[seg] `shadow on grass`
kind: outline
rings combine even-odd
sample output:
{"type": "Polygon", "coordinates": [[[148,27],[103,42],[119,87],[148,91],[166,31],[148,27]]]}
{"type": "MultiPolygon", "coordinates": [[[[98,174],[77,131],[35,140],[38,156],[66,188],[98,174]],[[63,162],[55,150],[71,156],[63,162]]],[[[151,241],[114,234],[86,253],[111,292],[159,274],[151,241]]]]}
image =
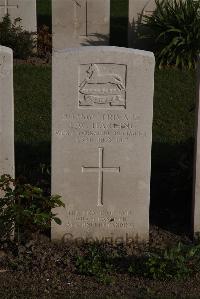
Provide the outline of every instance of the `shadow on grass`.
{"type": "Polygon", "coordinates": [[[34,144],[15,143],[15,150],[16,172],[16,177],[21,176],[25,177],[29,183],[34,184],[41,184],[44,179],[50,190],[51,180],[50,168],[51,160],[51,144],[47,142],[43,142],[32,145],[34,144]]]}
{"type": "Polygon", "coordinates": [[[152,152],[152,164],[151,187],[151,196],[150,219],[151,224],[153,224],[177,234],[191,233],[192,217],[192,202],[193,168],[193,150],[194,142],[192,138],[187,141],[188,142],[172,145],[164,143],[153,143],[152,152]]]}
{"type": "Polygon", "coordinates": [[[110,45],[113,46],[127,47],[128,45],[128,17],[111,17],[110,30],[110,45]]]}

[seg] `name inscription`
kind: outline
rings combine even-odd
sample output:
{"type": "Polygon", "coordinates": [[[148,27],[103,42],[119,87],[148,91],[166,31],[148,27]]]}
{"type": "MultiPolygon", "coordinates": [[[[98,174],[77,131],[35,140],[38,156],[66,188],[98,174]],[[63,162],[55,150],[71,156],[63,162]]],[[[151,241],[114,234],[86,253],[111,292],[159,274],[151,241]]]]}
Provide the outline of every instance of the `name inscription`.
{"type": "Polygon", "coordinates": [[[62,121],[62,128],[56,130],[55,134],[62,137],[69,138],[71,142],[80,143],[95,143],[99,144],[114,143],[125,143],[130,141],[136,138],[144,138],[147,136],[147,132],[140,128],[141,118],[139,115],[132,114],[126,113],[121,114],[117,113],[97,113],[93,114],[75,113],[64,114],[62,121]]]}

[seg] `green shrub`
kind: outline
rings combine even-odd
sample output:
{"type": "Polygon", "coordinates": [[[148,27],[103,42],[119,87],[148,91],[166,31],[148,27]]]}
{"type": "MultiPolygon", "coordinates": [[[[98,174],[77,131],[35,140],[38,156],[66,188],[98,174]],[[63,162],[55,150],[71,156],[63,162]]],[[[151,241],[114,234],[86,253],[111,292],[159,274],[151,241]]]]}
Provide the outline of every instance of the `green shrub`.
{"type": "Polygon", "coordinates": [[[16,180],[12,179],[9,175],[4,175],[0,177],[0,195],[1,193],[0,202],[0,240],[8,239],[15,228],[15,234],[18,241],[24,233],[29,234],[42,232],[47,229],[51,227],[51,221],[54,220],[57,224],[61,224],[61,222],[52,211],[52,209],[57,207],[64,206],[58,195],[53,196],[49,196],[41,189],[25,183],[21,179],[16,180]]]}
{"type": "Polygon", "coordinates": [[[144,255],[141,259],[136,259],[134,263],[130,265],[129,269],[129,273],[136,275],[143,276],[153,279],[165,280],[166,279],[184,279],[195,273],[199,271],[200,267],[200,245],[187,246],[180,243],[177,246],[156,252],[150,252],[145,258],[144,255]]]}
{"type": "Polygon", "coordinates": [[[195,67],[200,48],[200,0],[161,0],[163,1],[156,0],[156,9],[152,16],[148,16],[144,17],[144,29],[150,33],[145,37],[155,41],[155,52],[157,63],[160,67],[166,65],[174,65],[183,68],[191,68],[195,67]]]}
{"type": "Polygon", "coordinates": [[[46,58],[48,61],[51,56],[52,48],[52,35],[49,30],[49,27],[45,25],[43,25],[38,29],[37,40],[37,50],[38,56],[42,58],[46,58]]]}
{"type": "Polygon", "coordinates": [[[81,274],[85,275],[94,276],[96,277],[98,281],[105,283],[109,283],[111,282],[111,278],[109,275],[112,269],[112,265],[109,263],[108,258],[104,252],[100,249],[94,245],[93,246],[91,245],[88,249],[85,255],[81,256],[78,256],[76,262],[76,268],[78,273],[81,274]]]}
{"type": "Polygon", "coordinates": [[[23,29],[20,25],[21,18],[16,19],[12,25],[12,23],[9,17],[9,15],[8,15],[3,18],[2,22],[0,22],[0,44],[4,46],[9,47],[13,50],[14,56],[15,58],[26,59],[33,54],[33,50],[36,45],[35,44],[34,38],[34,34],[24,30],[23,29]]]}

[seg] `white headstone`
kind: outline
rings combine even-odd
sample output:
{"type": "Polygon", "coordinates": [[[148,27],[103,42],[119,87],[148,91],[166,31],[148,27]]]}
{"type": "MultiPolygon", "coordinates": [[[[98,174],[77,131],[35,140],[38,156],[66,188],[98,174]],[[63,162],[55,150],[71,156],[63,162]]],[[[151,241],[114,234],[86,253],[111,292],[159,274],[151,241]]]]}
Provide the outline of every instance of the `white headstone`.
{"type": "Polygon", "coordinates": [[[83,46],[86,45],[106,45],[109,43],[110,23],[110,0],[52,0],[52,15],[53,25],[52,29],[53,33],[53,45],[54,49],[60,49],[83,46]]]}
{"type": "Polygon", "coordinates": [[[134,47],[136,40],[135,42],[137,27],[138,29],[138,23],[139,23],[143,20],[143,16],[150,15],[152,14],[156,7],[155,0],[129,0],[129,31],[128,33],[129,47],[134,47]]]}
{"type": "Polygon", "coordinates": [[[52,193],[61,195],[66,207],[55,210],[62,221],[62,226],[52,224],[52,239],[57,240],[68,238],[76,239],[80,238],[116,242],[120,240],[126,241],[135,238],[147,241],[149,230],[150,172],[153,105],[154,75],[154,57],[152,53],[130,49],[113,47],[81,47],[83,48],[72,49],[55,52],[53,56],[53,93],[52,156],[52,193]]]}
{"type": "Polygon", "coordinates": [[[24,29],[30,32],[36,32],[37,30],[37,23],[36,4],[36,0],[0,0],[0,20],[2,20],[5,15],[9,14],[10,18],[11,18],[12,22],[17,18],[21,18],[21,22],[20,24],[23,28],[24,29]]]}
{"type": "Polygon", "coordinates": [[[0,100],[0,175],[8,174],[14,177],[14,107],[13,84],[13,55],[12,50],[6,47],[0,46],[0,89],[1,93],[0,100]]]}
{"type": "Polygon", "coordinates": [[[195,160],[194,167],[194,190],[193,209],[194,209],[193,214],[193,228],[194,234],[200,234],[200,57],[199,60],[197,70],[197,92],[196,113],[196,143],[195,148],[196,152],[195,153],[195,157],[194,162],[195,160]]]}

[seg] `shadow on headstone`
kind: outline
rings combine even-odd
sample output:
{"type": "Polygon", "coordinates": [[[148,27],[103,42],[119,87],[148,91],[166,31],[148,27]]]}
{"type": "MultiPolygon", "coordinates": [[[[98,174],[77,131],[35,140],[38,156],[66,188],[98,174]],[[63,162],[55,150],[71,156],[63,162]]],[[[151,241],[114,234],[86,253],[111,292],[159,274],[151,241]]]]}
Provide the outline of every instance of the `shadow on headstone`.
{"type": "Polygon", "coordinates": [[[81,46],[100,46],[109,45],[109,37],[106,35],[95,33],[97,34],[95,34],[88,36],[88,39],[81,43],[80,42],[81,46]]]}

